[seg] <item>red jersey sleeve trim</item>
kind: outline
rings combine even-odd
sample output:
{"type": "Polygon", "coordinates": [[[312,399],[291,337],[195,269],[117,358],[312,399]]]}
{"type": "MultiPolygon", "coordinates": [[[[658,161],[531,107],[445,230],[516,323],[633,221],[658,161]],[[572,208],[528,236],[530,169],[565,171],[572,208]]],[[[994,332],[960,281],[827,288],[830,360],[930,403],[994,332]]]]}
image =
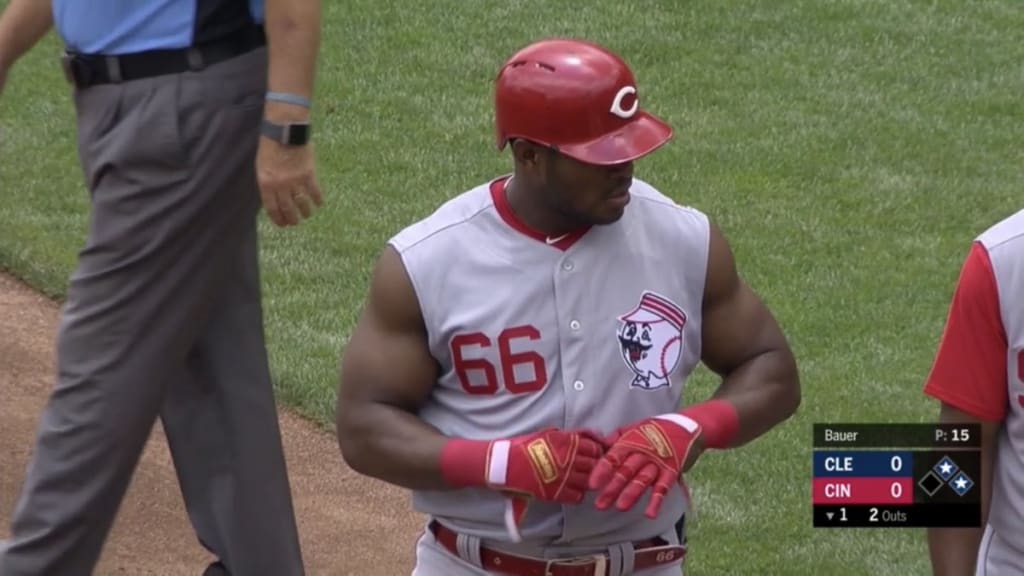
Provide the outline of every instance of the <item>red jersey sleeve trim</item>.
{"type": "Polygon", "coordinates": [[[990,258],[984,246],[975,241],[965,261],[949,309],[946,324],[923,392],[983,420],[999,421],[1006,417],[1008,409],[1007,356],[1007,341],[1001,318],[997,285],[990,258]]]}

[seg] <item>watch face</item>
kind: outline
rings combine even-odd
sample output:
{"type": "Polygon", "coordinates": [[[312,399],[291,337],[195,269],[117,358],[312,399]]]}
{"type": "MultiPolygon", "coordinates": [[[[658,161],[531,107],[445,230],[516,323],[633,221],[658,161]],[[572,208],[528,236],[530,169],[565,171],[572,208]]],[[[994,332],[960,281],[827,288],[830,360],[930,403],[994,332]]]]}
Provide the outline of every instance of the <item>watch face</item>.
{"type": "Polygon", "coordinates": [[[307,124],[293,124],[289,126],[288,135],[288,140],[287,144],[297,146],[306,144],[308,142],[310,134],[310,126],[307,124]]]}

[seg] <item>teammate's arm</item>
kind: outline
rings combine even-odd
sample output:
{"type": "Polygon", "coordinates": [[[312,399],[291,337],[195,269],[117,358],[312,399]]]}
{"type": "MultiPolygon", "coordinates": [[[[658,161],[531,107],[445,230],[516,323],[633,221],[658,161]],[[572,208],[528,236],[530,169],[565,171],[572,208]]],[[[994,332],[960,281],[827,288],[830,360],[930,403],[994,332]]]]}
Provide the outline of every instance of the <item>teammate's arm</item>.
{"type": "MultiPolygon", "coordinates": [[[[927,533],[928,545],[934,576],[958,576],[974,574],[977,556],[984,528],[928,528],[927,533]]],[[[981,527],[985,526],[988,516],[992,483],[993,465],[1000,422],[986,421],[944,402],[940,406],[939,423],[980,423],[982,428],[981,479],[979,485],[981,492],[981,527]]]]}
{"type": "MultiPolygon", "coordinates": [[[[800,404],[801,394],[797,366],[788,342],[772,314],[758,296],[739,276],[731,248],[718,227],[711,223],[702,328],[703,349],[702,360],[706,366],[723,378],[710,403],[726,407],[721,412],[726,415],[730,406],[735,412],[735,421],[726,425],[735,428],[734,432],[714,440],[711,447],[722,448],[740,446],[760,436],[792,415],[800,404]]],[[[692,408],[700,412],[700,405],[692,408]]]]}
{"type": "Polygon", "coordinates": [[[367,300],[342,357],[341,376],[336,405],[336,421],[339,446],[346,462],[356,471],[411,489],[446,489],[439,462],[446,439],[437,429],[418,418],[415,413],[429,396],[438,377],[438,367],[429,350],[426,331],[413,287],[397,252],[389,245],[381,255],[375,267],[367,300]]]}
{"type": "MultiPolygon", "coordinates": [[[[980,423],[982,427],[981,481],[982,527],[987,522],[997,435],[1008,408],[1008,391],[1006,364],[1007,343],[1000,313],[998,291],[988,253],[980,243],[974,243],[964,262],[948,313],[946,323],[924,391],[941,402],[938,421],[980,423]]],[[[927,534],[931,562],[935,576],[952,576],[973,573],[984,528],[930,528],[927,534]]]]}

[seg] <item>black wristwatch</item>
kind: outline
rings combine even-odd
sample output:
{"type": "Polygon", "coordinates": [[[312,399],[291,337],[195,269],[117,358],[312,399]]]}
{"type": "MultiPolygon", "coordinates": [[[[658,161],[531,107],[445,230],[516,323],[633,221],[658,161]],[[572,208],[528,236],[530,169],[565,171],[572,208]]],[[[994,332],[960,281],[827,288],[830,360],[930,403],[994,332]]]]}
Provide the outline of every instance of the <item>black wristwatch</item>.
{"type": "Polygon", "coordinates": [[[276,124],[264,118],[261,124],[261,134],[286,146],[304,146],[309,142],[311,135],[311,125],[307,122],[280,124],[276,124]]]}

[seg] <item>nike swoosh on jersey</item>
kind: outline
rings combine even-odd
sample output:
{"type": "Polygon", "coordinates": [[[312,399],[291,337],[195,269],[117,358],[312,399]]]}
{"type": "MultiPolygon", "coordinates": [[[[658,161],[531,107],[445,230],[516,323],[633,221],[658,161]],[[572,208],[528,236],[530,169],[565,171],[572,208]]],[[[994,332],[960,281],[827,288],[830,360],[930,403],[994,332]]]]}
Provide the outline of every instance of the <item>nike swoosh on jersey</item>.
{"type": "Polygon", "coordinates": [[[568,234],[564,234],[562,235],[554,238],[550,237],[545,237],[545,241],[548,245],[552,245],[560,241],[568,236],[568,234]]]}

